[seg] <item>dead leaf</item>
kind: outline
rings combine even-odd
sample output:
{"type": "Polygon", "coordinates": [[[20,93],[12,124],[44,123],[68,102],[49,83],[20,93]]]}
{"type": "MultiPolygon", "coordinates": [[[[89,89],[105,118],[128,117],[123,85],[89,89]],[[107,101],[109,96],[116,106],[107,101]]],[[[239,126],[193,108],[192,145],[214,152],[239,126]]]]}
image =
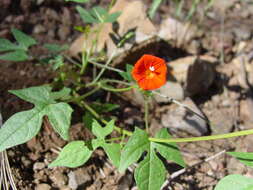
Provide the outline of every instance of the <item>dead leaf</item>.
{"type": "MultiPolygon", "coordinates": [[[[101,31],[98,36],[93,32],[86,36],[83,34],[73,42],[71,46],[69,51],[72,56],[76,56],[76,55],[84,50],[90,49],[93,41],[97,39],[97,46],[96,51],[99,52],[105,47],[107,48],[107,53],[108,57],[112,55],[113,51],[116,55],[117,54],[131,48],[133,43],[126,43],[123,48],[117,48],[113,40],[112,41],[112,36],[122,36],[126,34],[129,30],[135,30],[136,36],[134,42],[140,42],[147,39],[152,37],[156,33],[156,29],[146,15],[146,9],[144,3],[141,1],[122,0],[118,0],[114,6],[110,11],[110,13],[116,12],[120,11],[121,13],[117,21],[119,26],[118,28],[117,35],[115,33],[113,30],[113,25],[110,23],[103,24],[100,29],[101,31]]],[[[98,29],[98,25],[96,25],[90,30],[95,31],[98,29]]]]}

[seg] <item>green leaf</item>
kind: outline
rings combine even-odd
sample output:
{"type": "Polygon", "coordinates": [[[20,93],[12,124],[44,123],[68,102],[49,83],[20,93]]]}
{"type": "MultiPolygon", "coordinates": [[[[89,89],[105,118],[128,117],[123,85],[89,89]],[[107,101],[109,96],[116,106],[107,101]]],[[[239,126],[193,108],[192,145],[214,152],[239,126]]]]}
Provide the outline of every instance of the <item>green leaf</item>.
{"type": "Polygon", "coordinates": [[[149,149],[150,144],[147,133],[144,131],[136,127],[134,132],[132,136],[129,139],[127,143],[124,147],[122,151],[120,160],[119,171],[121,172],[125,171],[126,168],[127,170],[127,167],[138,160],[144,151],[149,149]]]}
{"type": "Polygon", "coordinates": [[[51,124],[54,129],[64,140],[68,140],[69,138],[69,133],[68,133],[70,125],[71,115],[73,111],[71,107],[66,103],[59,103],[55,104],[52,104],[48,105],[44,112],[48,117],[49,120],[51,124]]]}
{"type": "Polygon", "coordinates": [[[53,161],[49,166],[49,167],[60,166],[64,166],[68,167],[73,168],[83,165],[90,157],[92,153],[92,150],[91,150],[86,146],[84,141],[73,141],[66,145],[62,150],[56,160],[53,161]]]}
{"type": "Polygon", "coordinates": [[[55,131],[64,139],[67,140],[68,138],[68,133],[70,125],[71,115],[73,111],[71,107],[66,103],[57,103],[54,99],[59,99],[69,93],[69,89],[62,89],[61,91],[57,92],[51,92],[51,87],[47,85],[43,85],[45,86],[32,87],[24,89],[18,90],[10,90],[9,92],[33,104],[37,107],[41,109],[41,114],[44,115],[42,116],[47,115],[50,122],[55,131]]]}
{"type": "Polygon", "coordinates": [[[132,74],[131,74],[133,67],[133,65],[127,64],[126,67],[126,72],[123,72],[119,73],[124,79],[130,82],[134,79],[132,79],[132,74]]]}
{"type": "Polygon", "coordinates": [[[93,116],[88,112],[87,111],[83,117],[83,120],[84,126],[90,130],[91,131],[92,130],[93,116]]]}
{"type": "Polygon", "coordinates": [[[114,125],[114,120],[111,120],[105,127],[101,127],[101,125],[94,119],[93,121],[91,130],[92,132],[97,138],[102,139],[103,139],[113,131],[114,125]]]}
{"type": "Polygon", "coordinates": [[[99,6],[96,6],[95,8],[94,6],[90,12],[93,16],[95,18],[101,22],[102,23],[104,23],[106,18],[108,14],[108,12],[103,8],[99,6]]]}
{"type": "Polygon", "coordinates": [[[0,55],[0,60],[11,61],[18,61],[16,62],[28,60],[28,56],[25,51],[21,50],[15,50],[17,51],[10,52],[3,54],[0,55]]]}
{"type": "Polygon", "coordinates": [[[154,17],[155,13],[162,2],[164,0],[153,0],[152,3],[152,4],[148,12],[149,17],[152,18],[154,17]]]}
{"type": "Polygon", "coordinates": [[[112,23],[116,21],[117,19],[121,14],[121,12],[117,12],[113,13],[107,16],[105,20],[106,23],[112,23]]]}
{"type": "Polygon", "coordinates": [[[64,60],[62,55],[58,55],[49,60],[49,64],[52,64],[52,69],[55,71],[64,65],[64,60]]]}
{"type": "Polygon", "coordinates": [[[251,151],[250,153],[246,152],[228,152],[226,153],[237,158],[239,161],[248,166],[253,167],[253,154],[251,151]]]}
{"type": "Polygon", "coordinates": [[[252,190],[253,188],[253,180],[252,178],[248,178],[241,175],[235,174],[231,175],[229,175],[220,180],[218,184],[216,186],[214,190],[252,190]]]}
{"type": "Polygon", "coordinates": [[[27,101],[36,105],[43,105],[47,104],[56,103],[51,97],[50,95],[51,91],[51,87],[47,85],[42,86],[32,87],[29,88],[17,90],[9,90],[9,92],[17,96],[22,99],[27,101]]]}
{"type": "Polygon", "coordinates": [[[0,38],[0,51],[4,51],[17,50],[22,50],[22,48],[17,45],[12,43],[8,40],[6,39],[0,38]]]}
{"type": "Polygon", "coordinates": [[[63,46],[56,44],[44,44],[44,47],[48,50],[53,53],[58,53],[62,51],[64,51],[68,49],[68,45],[61,45],[63,46]]]}
{"type": "Polygon", "coordinates": [[[120,162],[120,148],[121,150],[120,144],[112,143],[108,144],[110,143],[104,143],[102,146],[110,160],[112,161],[113,165],[117,167],[118,169],[120,162]]]}
{"type": "Polygon", "coordinates": [[[165,167],[164,166],[162,162],[157,156],[154,150],[150,150],[148,154],[142,162],[141,161],[138,167],[135,171],[134,176],[139,190],[160,190],[161,187],[165,179],[166,173],[165,167]]]}
{"type": "MultiPolygon", "coordinates": [[[[182,157],[179,149],[178,148],[176,143],[158,143],[152,142],[153,147],[156,148],[156,149],[165,159],[174,161],[175,162],[183,167],[185,167],[186,166],[182,157]]],[[[162,138],[167,139],[171,138],[170,134],[168,133],[167,129],[163,128],[155,135],[155,138],[162,138]]]]}
{"type": "Polygon", "coordinates": [[[120,107],[119,106],[118,104],[102,103],[98,102],[95,102],[91,105],[93,109],[96,109],[94,110],[98,113],[107,113],[116,109],[120,107]]]}
{"type": "Polygon", "coordinates": [[[34,137],[39,131],[41,127],[43,115],[42,110],[35,108],[32,109],[28,111],[26,111],[20,112],[15,114],[10,118],[6,121],[0,129],[0,152],[1,152],[6,149],[26,142],[34,137]]]}
{"type": "Polygon", "coordinates": [[[59,91],[55,92],[51,92],[50,97],[55,100],[66,100],[70,98],[71,89],[66,87],[63,88],[59,91]]]}
{"type": "Polygon", "coordinates": [[[27,35],[19,30],[15,29],[10,30],[12,31],[12,33],[19,44],[23,47],[27,49],[31,46],[36,44],[37,42],[31,37],[27,35]]]}
{"type": "Polygon", "coordinates": [[[73,1],[71,2],[82,3],[86,3],[90,1],[88,0],[65,0],[66,2],[73,1]]]}
{"type": "Polygon", "coordinates": [[[99,20],[98,20],[91,15],[91,13],[90,13],[84,9],[80,6],[76,6],[76,9],[80,15],[82,20],[86,23],[99,23],[99,20]]]}

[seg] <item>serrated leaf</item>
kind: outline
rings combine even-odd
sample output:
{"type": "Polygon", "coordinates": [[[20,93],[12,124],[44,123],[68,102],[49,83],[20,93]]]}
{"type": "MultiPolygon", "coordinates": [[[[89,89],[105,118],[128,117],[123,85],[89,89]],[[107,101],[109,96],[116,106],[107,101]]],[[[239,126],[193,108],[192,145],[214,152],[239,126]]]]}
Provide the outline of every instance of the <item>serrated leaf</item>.
{"type": "Polygon", "coordinates": [[[48,116],[49,121],[54,129],[64,140],[68,140],[69,138],[69,133],[68,133],[70,125],[71,115],[73,111],[71,107],[66,103],[59,103],[55,104],[52,104],[48,105],[44,112],[44,114],[48,116]]]}
{"type": "Polygon", "coordinates": [[[60,166],[64,166],[68,167],[73,168],[83,165],[90,157],[92,153],[92,150],[91,150],[86,146],[84,141],[73,141],[66,145],[62,150],[56,160],[53,161],[49,166],[49,167],[60,166]]]}
{"type": "Polygon", "coordinates": [[[0,38],[0,51],[4,51],[17,50],[21,50],[23,49],[19,46],[13,43],[6,39],[0,38]]]}
{"type": "Polygon", "coordinates": [[[237,159],[244,164],[248,166],[253,167],[253,153],[251,152],[247,153],[249,152],[227,152],[227,154],[228,154],[235,157],[237,159]]]}
{"type": "Polygon", "coordinates": [[[118,168],[120,163],[120,151],[121,147],[120,144],[112,143],[104,143],[102,146],[110,160],[111,160],[114,166],[118,168]]]}
{"type": "Polygon", "coordinates": [[[244,176],[236,174],[232,174],[234,175],[229,175],[220,180],[218,184],[216,186],[214,190],[252,190],[253,188],[253,178],[244,177],[244,176]]]}
{"type": "Polygon", "coordinates": [[[0,152],[1,152],[6,149],[26,142],[35,136],[39,131],[41,127],[43,115],[42,110],[35,108],[32,109],[32,110],[20,112],[15,114],[6,121],[3,125],[0,130],[0,152]]]}
{"type": "Polygon", "coordinates": [[[127,167],[138,160],[144,151],[149,149],[150,144],[147,133],[141,129],[135,128],[135,130],[133,134],[129,139],[127,143],[124,147],[122,151],[120,160],[119,171],[121,172],[125,171],[126,168],[127,170],[127,167]]]}
{"type": "Polygon", "coordinates": [[[121,12],[117,12],[113,13],[107,16],[105,20],[105,22],[107,22],[112,23],[116,21],[121,14],[121,12]]]}
{"type": "Polygon", "coordinates": [[[71,2],[82,3],[86,3],[90,1],[88,0],[65,0],[66,2],[73,1],[71,2]]]}
{"type": "Polygon", "coordinates": [[[9,90],[9,92],[17,96],[22,99],[27,101],[36,105],[43,105],[47,104],[56,103],[50,96],[51,91],[51,87],[47,85],[43,85],[45,86],[39,86],[33,87],[17,90],[9,90]]]}
{"type": "Polygon", "coordinates": [[[27,49],[31,46],[36,44],[37,42],[31,37],[27,35],[19,30],[15,29],[10,30],[12,31],[12,33],[19,44],[23,47],[27,49]]]}
{"type": "Polygon", "coordinates": [[[44,44],[44,47],[49,51],[53,53],[57,53],[68,49],[68,46],[66,45],[50,44],[44,44]]]}
{"type": "Polygon", "coordinates": [[[25,51],[21,50],[16,50],[16,51],[5,53],[0,55],[0,60],[11,61],[18,61],[16,62],[28,60],[28,56],[25,51]]]}
{"type": "Polygon", "coordinates": [[[112,120],[104,127],[103,127],[94,119],[92,124],[91,131],[97,138],[103,139],[113,131],[114,125],[114,120],[112,120]]]}
{"type": "Polygon", "coordinates": [[[140,162],[139,166],[135,170],[134,176],[139,190],[160,190],[161,187],[164,181],[166,175],[166,171],[164,166],[162,162],[157,156],[154,150],[150,150],[148,154],[142,162],[140,162]]]}
{"type": "Polygon", "coordinates": [[[80,15],[81,19],[86,23],[99,23],[99,20],[98,20],[91,15],[91,13],[90,13],[84,9],[80,6],[76,6],[76,9],[80,15]]]}
{"type": "MultiPolygon", "coordinates": [[[[186,166],[182,157],[179,149],[178,148],[176,143],[158,143],[152,142],[152,144],[153,148],[157,148],[156,149],[165,159],[174,161],[175,162],[181,166],[184,167],[186,166]]],[[[171,138],[170,134],[168,133],[167,129],[164,128],[159,131],[158,132],[155,136],[155,138],[162,138],[167,139],[171,138]]]]}

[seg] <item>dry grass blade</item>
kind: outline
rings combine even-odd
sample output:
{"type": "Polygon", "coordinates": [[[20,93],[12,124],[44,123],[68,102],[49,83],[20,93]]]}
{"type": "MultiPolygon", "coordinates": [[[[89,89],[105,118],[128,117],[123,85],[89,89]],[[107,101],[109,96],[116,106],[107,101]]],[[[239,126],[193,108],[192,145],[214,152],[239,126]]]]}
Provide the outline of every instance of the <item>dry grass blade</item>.
{"type": "MultiPolygon", "coordinates": [[[[2,152],[0,152],[0,190],[7,190],[11,189],[13,190],[17,190],[16,185],[15,185],[11,170],[9,163],[9,162],[6,150],[2,152]]],[[[2,117],[0,113],[0,128],[2,124],[2,117]]]]}

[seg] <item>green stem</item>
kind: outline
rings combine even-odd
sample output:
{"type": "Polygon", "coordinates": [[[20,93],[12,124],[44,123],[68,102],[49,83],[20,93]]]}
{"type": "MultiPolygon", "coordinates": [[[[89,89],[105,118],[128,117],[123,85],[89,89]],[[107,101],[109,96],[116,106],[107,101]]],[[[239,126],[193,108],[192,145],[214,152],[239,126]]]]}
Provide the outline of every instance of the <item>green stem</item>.
{"type": "MultiPolygon", "coordinates": [[[[169,143],[171,143],[192,142],[201,141],[214,140],[230,138],[235,137],[248,135],[253,134],[253,129],[249,129],[251,130],[245,130],[231,133],[216,135],[207,136],[199,137],[181,138],[160,139],[160,138],[150,138],[148,139],[152,142],[169,143]]],[[[92,114],[95,118],[99,119],[102,123],[107,124],[108,122],[100,117],[98,113],[86,103],[83,101],[81,101],[80,104],[92,114]]],[[[122,129],[116,126],[114,126],[114,129],[118,132],[124,135],[131,136],[132,136],[133,133],[129,131],[122,129]]]]}
{"type": "Polygon", "coordinates": [[[102,83],[100,86],[100,87],[105,90],[107,91],[116,92],[122,92],[131,90],[131,89],[135,87],[133,86],[132,86],[124,88],[117,88],[119,89],[115,88],[112,88],[105,86],[104,87],[102,83]]]}
{"type": "Polygon", "coordinates": [[[110,64],[114,56],[115,52],[115,50],[107,61],[104,68],[102,68],[100,72],[97,76],[93,81],[92,83],[96,83],[98,81],[105,71],[107,66],[110,64]]]}
{"type": "Polygon", "coordinates": [[[75,97],[68,100],[67,102],[78,102],[82,100],[91,95],[100,89],[100,87],[97,87],[88,92],[80,96],[81,95],[78,95],[75,97]]]}
{"type": "Polygon", "coordinates": [[[86,68],[87,67],[90,54],[88,50],[86,54],[86,51],[83,51],[82,54],[82,66],[80,72],[81,75],[85,72],[86,68]]]}
{"type": "Polygon", "coordinates": [[[148,102],[149,98],[145,96],[144,99],[144,114],[145,126],[146,132],[148,132],[149,124],[148,120],[149,114],[149,109],[148,102]]]}
{"type": "Polygon", "coordinates": [[[177,142],[175,143],[186,142],[192,142],[201,141],[214,140],[230,138],[235,137],[248,135],[253,134],[253,129],[249,129],[251,130],[246,130],[235,132],[224,134],[215,135],[209,136],[198,137],[184,138],[177,138],[165,139],[153,138],[149,138],[149,140],[153,142],[168,143],[177,142]]]}
{"type": "Polygon", "coordinates": [[[124,71],[119,69],[104,65],[105,64],[101,64],[93,61],[94,60],[90,60],[88,61],[98,67],[103,68],[114,71],[119,73],[123,73],[124,71]]]}

